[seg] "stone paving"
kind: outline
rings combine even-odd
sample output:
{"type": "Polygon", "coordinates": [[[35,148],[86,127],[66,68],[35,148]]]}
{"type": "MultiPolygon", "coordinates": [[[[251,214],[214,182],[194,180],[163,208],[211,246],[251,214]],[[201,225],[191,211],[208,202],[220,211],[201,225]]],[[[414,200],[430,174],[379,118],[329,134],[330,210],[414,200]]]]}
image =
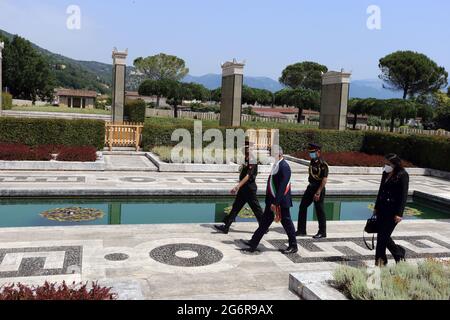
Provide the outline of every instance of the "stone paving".
{"type": "MultiPolygon", "coordinates": [[[[122,299],[284,299],[298,299],[288,290],[289,274],[295,272],[332,270],[340,263],[372,266],[374,253],[366,249],[361,240],[364,222],[331,222],[329,226],[329,238],[325,240],[313,240],[309,237],[299,238],[300,253],[284,257],[277,249],[287,246],[287,239],[280,225],[275,225],[261,243],[261,253],[254,255],[243,254],[238,250],[243,247],[239,239],[249,239],[256,228],[254,223],[235,224],[230,235],[217,234],[211,225],[184,224],[180,225],[118,226],[89,227],[13,228],[0,229],[0,284],[18,282],[32,284],[39,284],[45,281],[99,281],[104,284],[113,286],[122,299]]],[[[421,220],[403,222],[394,235],[397,242],[406,248],[408,257],[412,261],[428,258],[450,258],[450,221],[421,220]]],[[[316,223],[309,223],[309,233],[314,234],[317,227],[316,223]]]]}
{"type": "MultiPolygon", "coordinates": [[[[280,225],[275,225],[261,244],[262,253],[254,255],[246,255],[240,252],[240,239],[249,239],[256,228],[256,223],[237,223],[229,235],[217,234],[211,225],[184,224],[172,225],[18,228],[0,228],[0,285],[15,282],[41,284],[47,280],[53,282],[98,280],[103,284],[114,287],[122,299],[298,299],[288,289],[290,273],[296,272],[333,270],[340,262],[354,265],[373,264],[373,253],[367,250],[361,240],[364,222],[330,222],[328,240],[299,239],[300,253],[286,257],[277,251],[286,246],[286,237],[280,225]]],[[[115,196],[200,196],[229,195],[229,191],[237,182],[237,175],[203,173],[162,173],[150,171],[128,171],[124,168],[120,171],[98,172],[48,172],[0,171],[0,196],[4,197],[115,196]]],[[[421,220],[402,222],[395,234],[397,242],[405,247],[409,258],[414,260],[428,258],[450,258],[450,221],[421,220]]],[[[381,175],[332,175],[329,180],[328,195],[377,195],[381,175]]],[[[450,181],[422,176],[411,176],[410,194],[417,193],[450,203],[450,181]]],[[[292,178],[294,195],[301,195],[306,187],[307,175],[295,173],[292,178]]],[[[260,195],[264,194],[268,174],[260,174],[257,181],[260,195]]],[[[127,170],[142,165],[138,156],[123,162],[138,161],[127,170]]],[[[313,235],[317,230],[316,222],[310,222],[308,232],[313,235]]],[[[109,164],[115,167],[120,166],[119,158],[115,158],[118,162],[109,164]]]]}
{"type": "MultiPolygon", "coordinates": [[[[174,173],[117,171],[107,172],[50,172],[2,171],[0,175],[0,196],[113,196],[120,195],[124,196],[187,195],[222,195],[228,195],[232,187],[239,181],[236,174],[216,173],[174,173]]],[[[380,185],[381,176],[371,175],[331,175],[327,186],[328,194],[333,195],[376,195],[380,185]]],[[[411,176],[410,195],[416,191],[445,199],[450,202],[450,182],[439,178],[420,176],[411,176]]],[[[307,173],[303,174],[293,174],[292,181],[294,195],[302,195],[307,185],[307,173]]],[[[264,195],[268,174],[260,174],[257,180],[260,195],[264,195]]]]}

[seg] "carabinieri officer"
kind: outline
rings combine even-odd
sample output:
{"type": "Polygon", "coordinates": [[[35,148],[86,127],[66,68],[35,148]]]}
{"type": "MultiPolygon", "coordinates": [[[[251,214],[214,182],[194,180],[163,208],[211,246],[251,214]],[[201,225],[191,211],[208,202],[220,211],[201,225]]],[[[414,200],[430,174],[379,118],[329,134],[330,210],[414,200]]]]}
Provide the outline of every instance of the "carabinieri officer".
{"type": "Polygon", "coordinates": [[[216,225],[215,228],[222,233],[228,234],[229,230],[231,226],[246,203],[250,206],[258,222],[261,223],[263,212],[257,197],[257,187],[256,180],[258,173],[257,159],[253,159],[250,154],[250,143],[247,139],[245,147],[245,163],[242,167],[239,178],[240,182],[231,192],[236,198],[231,211],[230,214],[225,217],[223,225],[216,225]]]}
{"type": "Polygon", "coordinates": [[[297,236],[307,236],[307,212],[312,203],[314,202],[319,224],[319,233],[312,238],[319,239],[327,237],[326,216],[324,209],[324,202],[326,194],[326,185],[328,180],[329,168],[327,163],[321,158],[321,146],[317,144],[311,143],[308,149],[311,159],[309,170],[309,185],[305,192],[300,206],[299,215],[297,236]]]}

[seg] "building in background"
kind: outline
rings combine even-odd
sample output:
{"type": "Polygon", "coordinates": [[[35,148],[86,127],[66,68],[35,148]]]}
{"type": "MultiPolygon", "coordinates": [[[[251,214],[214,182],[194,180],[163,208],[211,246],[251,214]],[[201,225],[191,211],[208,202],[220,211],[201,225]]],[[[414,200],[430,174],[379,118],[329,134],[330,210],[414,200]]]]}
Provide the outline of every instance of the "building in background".
{"type": "Polygon", "coordinates": [[[55,99],[54,104],[63,107],[73,108],[88,109],[95,109],[95,102],[98,95],[96,91],[83,90],[67,89],[61,88],[55,90],[55,99]]]}
{"type": "MultiPolygon", "coordinates": [[[[125,94],[125,100],[135,100],[140,99],[144,101],[148,104],[152,103],[156,105],[157,103],[157,96],[143,96],[139,95],[139,93],[135,91],[126,91],[125,94]]],[[[160,97],[160,107],[165,107],[169,106],[167,103],[167,99],[164,97],[160,97]]]]}

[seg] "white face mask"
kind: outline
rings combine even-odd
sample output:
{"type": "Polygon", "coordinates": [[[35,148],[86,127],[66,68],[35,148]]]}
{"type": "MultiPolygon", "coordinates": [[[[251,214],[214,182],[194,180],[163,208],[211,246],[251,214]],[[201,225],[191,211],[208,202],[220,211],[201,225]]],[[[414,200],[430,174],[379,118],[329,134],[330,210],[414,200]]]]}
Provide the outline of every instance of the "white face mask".
{"type": "Polygon", "coordinates": [[[392,166],[386,165],[385,164],[384,171],[385,172],[389,174],[393,172],[394,170],[394,168],[392,166]]]}

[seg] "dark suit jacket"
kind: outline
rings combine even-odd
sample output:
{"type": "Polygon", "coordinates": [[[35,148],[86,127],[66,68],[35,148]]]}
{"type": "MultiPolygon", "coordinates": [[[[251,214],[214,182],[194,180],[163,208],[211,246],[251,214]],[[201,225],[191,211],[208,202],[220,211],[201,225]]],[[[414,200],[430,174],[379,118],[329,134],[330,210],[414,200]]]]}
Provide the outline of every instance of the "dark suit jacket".
{"type": "Polygon", "coordinates": [[[270,176],[267,186],[266,205],[270,206],[270,205],[274,204],[283,208],[290,208],[293,206],[290,186],[291,174],[291,170],[289,165],[284,159],[280,163],[278,172],[274,176],[270,176]],[[275,198],[273,194],[273,193],[275,193],[275,198]]]}
{"type": "Polygon", "coordinates": [[[382,217],[391,217],[398,216],[402,217],[404,212],[408,197],[409,183],[409,176],[406,170],[401,170],[397,175],[392,177],[391,179],[387,180],[388,174],[384,173],[382,179],[380,188],[375,207],[379,216],[382,217]]]}

